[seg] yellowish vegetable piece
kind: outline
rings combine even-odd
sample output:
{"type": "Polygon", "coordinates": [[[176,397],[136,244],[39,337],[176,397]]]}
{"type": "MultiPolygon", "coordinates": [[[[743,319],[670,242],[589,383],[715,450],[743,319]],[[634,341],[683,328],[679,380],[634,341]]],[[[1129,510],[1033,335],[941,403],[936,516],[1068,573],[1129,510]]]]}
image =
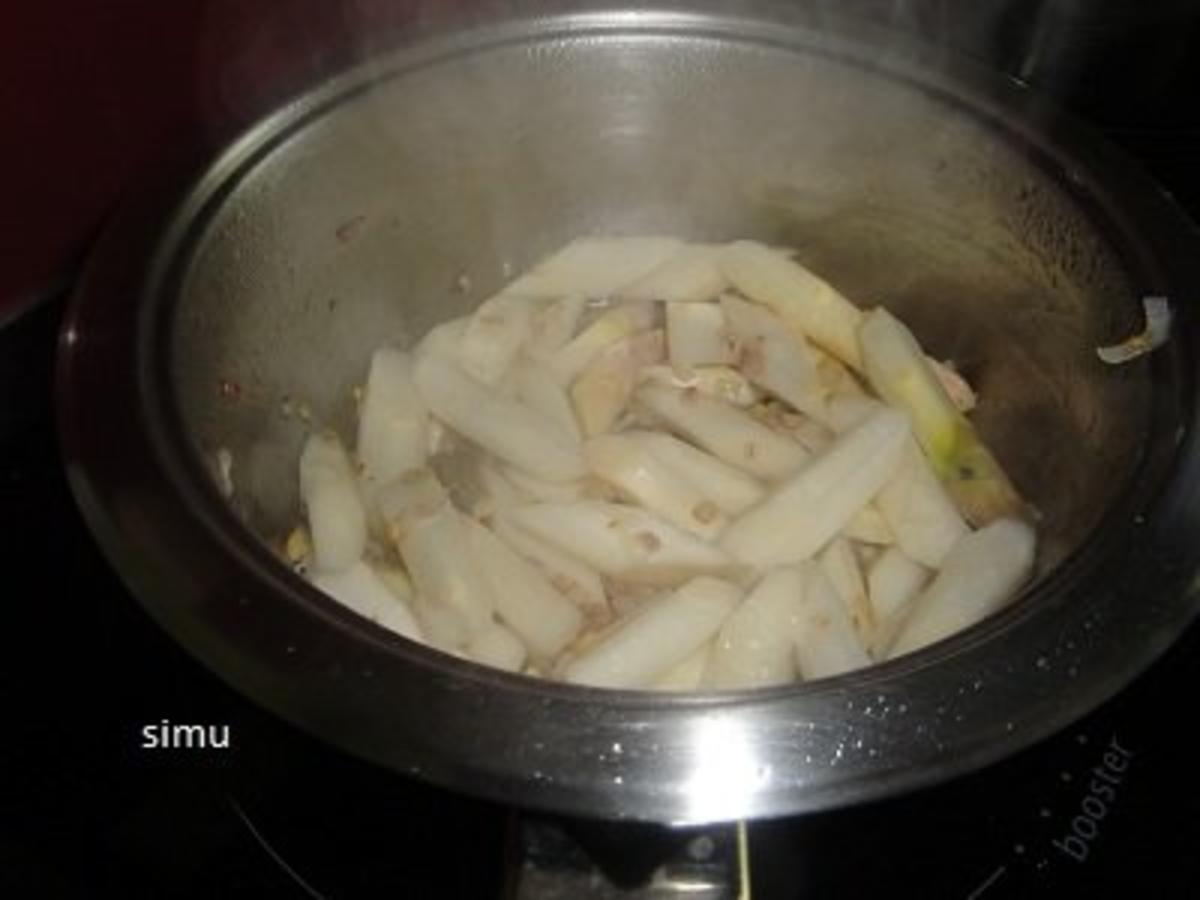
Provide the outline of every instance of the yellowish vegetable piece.
{"type": "Polygon", "coordinates": [[[631,434],[611,434],[593,437],[584,444],[584,456],[595,475],[618,488],[627,496],[651,512],[706,540],[713,540],[728,521],[721,509],[691,482],[653,454],[647,446],[631,434]]]}
{"type": "Polygon", "coordinates": [[[806,462],[808,455],[797,443],[758,422],[745,412],[724,402],[692,390],[681,391],[656,385],[644,385],[637,392],[637,400],[666,422],[671,428],[728,463],[756,477],[777,480],[793,474],[806,462]]]}
{"type": "Polygon", "coordinates": [[[803,612],[804,578],[797,568],[788,567],[771,569],[725,621],[713,642],[704,676],[704,686],[717,689],[739,689],[769,686],[793,681],[797,674],[795,643],[803,612]]]}
{"type": "Polygon", "coordinates": [[[864,422],[846,434],[756,506],[731,523],[720,538],[720,546],[741,562],[756,566],[784,565],[811,558],[848,523],[858,509],[867,503],[892,476],[901,461],[909,429],[904,415],[883,407],[864,422]]]}
{"type": "Polygon", "coordinates": [[[748,241],[738,241],[725,247],[719,259],[721,270],[735,288],[747,298],[770,308],[798,335],[808,338],[854,369],[860,368],[860,354],[857,334],[862,312],[826,282],[791,259],[761,244],[748,241]]]}
{"type": "Polygon", "coordinates": [[[860,331],[864,369],[873,387],[885,401],[905,411],[911,422],[914,435],[960,510],[970,523],[978,527],[1002,517],[1027,515],[1026,506],[1010,481],[968,420],[958,411],[938,380],[916,340],[908,329],[886,310],[879,308],[867,315],[860,331]]]}
{"type": "Polygon", "coordinates": [[[714,578],[698,576],[673,592],[644,604],[630,619],[621,623],[608,635],[570,662],[565,668],[564,677],[570,683],[612,688],[647,688],[694,653],[712,638],[739,600],[742,592],[734,585],[714,578]]]}
{"type": "Polygon", "coordinates": [[[804,681],[830,677],[863,668],[871,664],[871,660],[862,645],[847,610],[822,570],[814,564],[804,564],[805,583],[799,620],[795,633],[797,665],[804,681]]]}
{"type": "Polygon", "coordinates": [[[977,396],[965,378],[950,364],[941,362],[931,357],[927,357],[928,362],[942,387],[956,408],[964,414],[974,409],[977,404],[977,396]]]}
{"type": "Polygon", "coordinates": [[[513,509],[506,514],[509,521],[532,535],[581,560],[602,574],[630,582],[659,585],[673,585],[700,574],[724,575],[736,568],[734,561],[722,550],[640,508],[596,501],[580,501],[566,504],[539,504],[513,509]]]}
{"type": "Polygon", "coordinates": [[[618,293],[622,298],[676,302],[698,302],[712,299],[729,285],[716,262],[721,245],[705,244],[689,244],[680,248],[662,263],[643,277],[623,288],[618,293]]]}
{"type": "Polygon", "coordinates": [[[663,264],[683,246],[683,242],[676,238],[655,236],[633,236],[629,237],[586,237],[577,239],[543,260],[506,287],[505,292],[526,297],[551,299],[576,294],[591,298],[605,298],[614,295],[663,264]]]}
{"type": "Polygon", "coordinates": [[[655,329],[618,340],[597,356],[579,376],[572,386],[570,392],[573,407],[583,434],[590,436],[608,431],[626,409],[638,380],[638,371],[642,366],[661,362],[664,350],[662,330],[655,329]]]}
{"type": "Polygon", "coordinates": [[[887,656],[893,658],[912,652],[957,633],[997,611],[1012,600],[1019,588],[1032,575],[1036,542],[1033,530],[1025,522],[1014,519],[998,519],[987,526],[962,538],[944,560],[941,571],[913,603],[887,656]]]}
{"type": "Polygon", "coordinates": [[[737,355],[737,344],[727,328],[724,314],[719,306],[709,303],[674,302],[666,304],[666,327],[668,358],[670,363],[676,370],[685,371],[701,365],[725,365],[733,362],[737,355]]]}

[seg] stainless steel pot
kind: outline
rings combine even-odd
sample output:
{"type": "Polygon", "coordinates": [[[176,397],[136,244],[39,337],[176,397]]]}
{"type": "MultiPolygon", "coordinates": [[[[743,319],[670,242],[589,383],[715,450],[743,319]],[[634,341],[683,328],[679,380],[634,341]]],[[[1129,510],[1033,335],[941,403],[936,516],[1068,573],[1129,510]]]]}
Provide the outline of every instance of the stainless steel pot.
{"type": "Polygon", "coordinates": [[[1106,700],[1161,654],[1200,610],[1197,580],[1196,320],[1188,302],[1200,294],[1200,238],[1161,192],[1108,149],[1020,88],[876,33],[777,10],[590,9],[577,5],[445,34],[378,56],[307,94],[247,132],[182,192],[146,192],[128,206],[96,249],[62,334],[59,403],[71,485],[100,542],[149,612],[185,646],[242,692],[317,735],[391,769],[513,804],[605,817],[694,822],[819,810],[923,786],[987,764],[1045,737],[1106,700]],[[701,239],[752,237],[795,247],[804,261],[862,303],[895,307],[937,354],[957,359],[984,398],[977,420],[1020,486],[1044,513],[1039,582],[1005,613],[920,654],[849,676],[785,688],[723,695],[671,696],[579,689],[485,670],[409,643],[338,607],[280,564],[265,542],[290,525],[297,511],[295,461],[308,421],[345,428],[369,352],[385,340],[407,340],[481,300],[505,278],[571,237],[590,232],[668,232],[701,239]],[[1152,357],[1118,369],[1102,367],[1093,350],[1138,328],[1140,296],[1168,295],[1177,309],[1173,341],[1152,357]],[[214,473],[225,453],[234,494],[227,503],[214,473]]]}

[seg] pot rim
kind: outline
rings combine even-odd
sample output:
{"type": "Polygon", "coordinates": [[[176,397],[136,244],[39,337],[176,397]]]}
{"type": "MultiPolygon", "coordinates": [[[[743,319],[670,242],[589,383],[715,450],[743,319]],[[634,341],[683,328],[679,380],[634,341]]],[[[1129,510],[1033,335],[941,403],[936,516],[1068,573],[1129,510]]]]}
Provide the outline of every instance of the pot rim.
{"type": "Polygon", "coordinates": [[[1174,340],[1148,362],[1157,385],[1152,413],[1150,450],[1130,485],[1082,548],[1005,611],[943,643],[864,671],[803,685],[719,694],[669,695],[592,689],[508,675],[417,646],[346,610],[286,569],[224,504],[183,434],[170,390],[165,335],[174,290],[195,224],[220,202],[231,184],[292,132],[379,80],[500,45],[554,40],[705,39],[756,43],[795,53],[821,53],[918,84],[958,109],[983,120],[1053,173],[1113,241],[1147,292],[1182,299],[1200,289],[1200,236],[1161,190],[1117,153],[1018,84],[924,51],[874,55],[859,38],[823,33],[789,15],[641,9],[540,15],[423,41],[361,64],[262,120],[231,145],[183,194],[140,193],[115,218],[86,267],[61,331],[57,398],[62,446],[70,484],[89,527],[136,597],[172,636],[233,687],[302,728],[381,765],[499,801],[590,816],[690,823],[805,812],[860,802],[935,783],[994,762],[1054,733],[1106,701],[1158,658],[1200,612],[1200,549],[1187,541],[1200,508],[1200,450],[1194,429],[1197,322],[1187,307],[1177,308],[1174,340]],[[436,710],[415,726],[386,710],[436,710]],[[85,424],[103,409],[109,423],[102,434],[85,424]]]}

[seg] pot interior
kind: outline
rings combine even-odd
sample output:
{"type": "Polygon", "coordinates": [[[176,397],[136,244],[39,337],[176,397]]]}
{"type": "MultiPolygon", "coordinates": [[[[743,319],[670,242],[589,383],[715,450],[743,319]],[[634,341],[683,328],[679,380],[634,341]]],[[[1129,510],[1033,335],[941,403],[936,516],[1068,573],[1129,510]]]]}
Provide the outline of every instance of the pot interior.
{"type": "Polygon", "coordinates": [[[863,307],[883,304],[901,315],[935,357],[953,360],[981,395],[974,419],[1006,469],[1042,515],[1040,570],[1044,573],[1081,545],[1136,470],[1145,437],[1150,386],[1145,362],[1113,369],[1098,362],[1094,347],[1121,339],[1141,326],[1135,277],[1086,199],[1072,193],[1067,165],[1023,137],[1039,125],[993,112],[984,94],[913,72],[905,58],[830,39],[662,31],[573,34],[569,31],[446,45],[425,54],[383,58],[336,81],[261,126],[214,167],[183,213],[172,262],[178,274],[169,327],[169,373],[182,425],[195,452],[216,468],[217,452],[227,450],[234,507],[255,535],[272,540],[295,524],[299,509],[296,460],[310,426],[333,426],[352,439],[353,387],[363,381],[371,350],[388,341],[407,346],[434,324],[470,310],[526,266],[580,234],[666,233],[709,242],[748,237],[794,248],[802,261],[863,307]]]}

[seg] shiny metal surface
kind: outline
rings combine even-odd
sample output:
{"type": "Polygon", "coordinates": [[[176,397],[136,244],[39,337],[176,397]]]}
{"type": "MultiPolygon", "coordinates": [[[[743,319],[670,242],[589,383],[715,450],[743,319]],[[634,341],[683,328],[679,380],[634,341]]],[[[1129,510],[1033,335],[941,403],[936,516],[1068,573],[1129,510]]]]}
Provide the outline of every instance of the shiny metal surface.
{"type": "Polygon", "coordinates": [[[815,810],[915,788],[986,764],[1032,743],[1094,708],[1151,663],[1196,616],[1200,458],[1194,445],[1196,320],[1181,302],[1174,341],[1154,357],[1120,370],[1100,367],[1092,348],[1136,329],[1139,296],[1154,293],[1184,301],[1200,294],[1200,238],[1158,189],[1090,137],[1020,90],[871,32],[842,33],[831,22],[776,12],[580,11],[557,12],[467,29],[375,58],[266,119],[214,162],[179,201],[157,195],[127,207],[96,252],[63,333],[59,413],[71,481],[92,528],[144,605],[172,634],[236,688],[312,732],[389,768],[506,802],[601,817],[696,823],[815,810]],[[337,607],[279,564],[265,544],[296,515],[295,456],[309,422],[346,428],[369,351],[387,339],[409,340],[488,295],[505,277],[578,233],[653,231],[710,240],[750,236],[795,247],[803,260],[864,305],[884,303],[900,311],[935,353],[956,359],[984,397],[977,421],[1043,517],[1042,579],[1013,608],[952,640],[891,664],[837,679],[755,693],[677,697],[565,687],[482,669],[408,643],[337,607]],[[210,468],[218,448],[232,453],[233,507],[218,495],[210,468]],[[111,427],[94,429],[97,408],[111,427]]]}

